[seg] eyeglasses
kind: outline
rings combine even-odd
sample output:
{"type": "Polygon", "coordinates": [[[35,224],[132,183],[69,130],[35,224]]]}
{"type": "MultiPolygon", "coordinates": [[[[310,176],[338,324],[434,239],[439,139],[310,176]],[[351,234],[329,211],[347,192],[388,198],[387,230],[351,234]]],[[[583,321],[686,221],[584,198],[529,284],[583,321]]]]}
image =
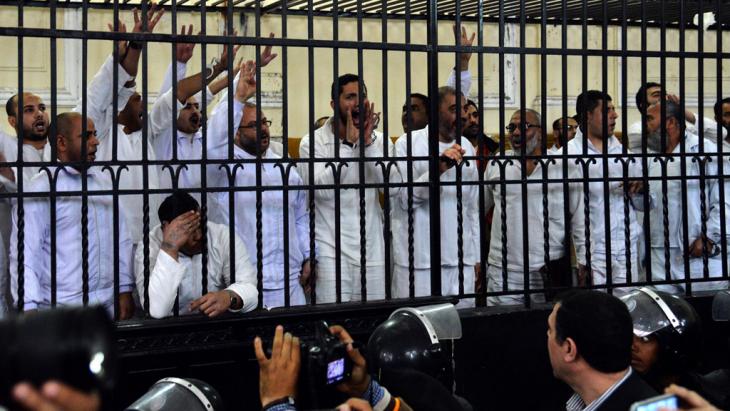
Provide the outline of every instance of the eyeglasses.
{"type": "MultiPolygon", "coordinates": [[[[511,123],[505,127],[507,131],[511,133],[513,132],[521,126],[511,123]]],[[[534,127],[540,127],[540,125],[536,125],[528,123],[523,123],[524,127],[525,130],[529,130],[529,128],[534,127]]]]}
{"type": "MultiPolygon", "coordinates": [[[[272,123],[272,121],[270,120],[263,120],[261,122],[260,121],[261,127],[265,126],[267,127],[271,127],[272,123]]],[[[257,127],[257,125],[255,122],[254,124],[250,124],[245,126],[239,126],[239,129],[253,129],[257,127]]]]}

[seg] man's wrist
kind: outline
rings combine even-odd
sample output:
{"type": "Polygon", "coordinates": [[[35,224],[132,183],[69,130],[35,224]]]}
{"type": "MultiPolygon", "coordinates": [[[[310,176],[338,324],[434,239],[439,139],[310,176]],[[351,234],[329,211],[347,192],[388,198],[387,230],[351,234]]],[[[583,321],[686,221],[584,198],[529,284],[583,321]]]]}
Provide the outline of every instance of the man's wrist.
{"type": "Polygon", "coordinates": [[[272,399],[262,398],[262,411],[275,410],[276,408],[289,409],[296,406],[295,398],[289,395],[276,399],[272,399]]]}
{"type": "Polygon", "coordinates": [[[227,294],[230,300],[229,301],[229,305],[228,309],[233,311],[237,311],[243,308],[243,303],[242,299],[238,294],[233,291],[229,290],[224,290],[227,294]]]}
{"type": "Polygon", "coordinates": [[[160,247],[161,250],[165,251],[165,252],[176,260],[177,260],[179,251],[178,247],[177,247],[173,244],[167,241],[163,241],[160,247]]]}

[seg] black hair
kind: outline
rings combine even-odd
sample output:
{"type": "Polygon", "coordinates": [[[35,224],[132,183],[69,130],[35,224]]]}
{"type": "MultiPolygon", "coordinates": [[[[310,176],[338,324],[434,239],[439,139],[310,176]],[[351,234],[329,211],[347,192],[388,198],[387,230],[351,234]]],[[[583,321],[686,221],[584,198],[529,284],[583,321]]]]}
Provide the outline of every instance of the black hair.
{"type": "Polygon", "coordinates": [[[479,111],[479,108],[474,101],[470,100],[467,100],[466,105],[465,103],[464,108],[471,106],[475,108],[475,110],[479,111]]]}
{"type": "Polygon", "coordinates": [[[730,103],[730,97],[727,97],[715,103],[714,107],[714,111],[715,117],[718,122],[721,122],[722,114],[722,105],[729,103],[730,103]]]}
{"type": "Polygon", "coordinates": [[[13,117],[17,115],[15,108],[17,96],[17,94],[15,94],[8,99],[6,103],[6,113],[8,117],[13,117]]]}
{"type": "MultiPolygon", "coordinates": [[[[331,90],[331,100],[337,102],[339,97],[343,90],[344,86],[350,83],[355,82],[360,82],[360,79],[358,75],[348,73],[340,76],[337,80],[332,83],[331,90]]],[[[367,89],[366,84],[362,83],[363,92],[364,96],[362,97],[367,97],[367,89]]]]}
{"type": "Polygon", "coordinates": [[[576,111],[579,119],[578,122],[582,125],[582,121],[587,118],[587,114],[591,112],[603,101],[612,101],[611,96],[607,93],[597,90],[589,90],[582,93],[577,97],[576,104],[576,111]]]}
{"type": "Polygon", "coordinates": [[[559,118],[555,120],[554,121],[552,124],[552,128],[555,130],[559,130],[561,129],[560,124],[560,120],[561,122],[562,118],[559,118]]]}
{"type": "Polygon", "coordinates": [[[639,111],[644,115],[646,108],[645,102],[646,104],[646,93],[648,89],[656,87],[662,87],[661,84],[654,82],[648,82],[640,87],[636,95],[636,105],[639,111]]]}
{"type": "Polygon", "coordinates": [[[189,211],[199,210],[199,203],[189,193],[181,191],[175,191],[163,201],[158,210],[158,215],[160,222],[170,222],[179,216],[189,211]]]}
{"type": "Polygon", "coordinates": [[[430,101],[429,97],[423,94],[419,93],[411,93],[409,97],[414,98],[420,99],[426,108],[426,113],[428,113],[428,109],[430,105],[430,101]]]}
{"type": "Polygon", "coordinates": [[[631,353],[633,338],[633,325],[631,316],[625,304],[617,298],[606,293],[592,290],[571,290],[557,297],[559,305],[555,318],[555,338],[561,343],[569,337],[574,341],[579,355],[593,368],[599,372],[610,373],[626,370],[631,362],[631,353]]]}

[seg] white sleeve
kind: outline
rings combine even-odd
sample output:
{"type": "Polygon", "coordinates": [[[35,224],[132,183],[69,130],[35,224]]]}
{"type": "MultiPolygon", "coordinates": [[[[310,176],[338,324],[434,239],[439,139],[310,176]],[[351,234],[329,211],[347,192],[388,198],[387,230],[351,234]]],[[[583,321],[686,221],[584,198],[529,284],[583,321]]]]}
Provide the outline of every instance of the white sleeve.
{"type": "MultiPolygon", "coordinates": [[[[154,318],[162,318],[172,315],[172,311],[179,286],[185,272],[185,267],[164,251],[160,250],[157,254],[157,256],[153,266],[150,270],[148,294],[149,292],[149,309],[150,315],[154,318]]],[[[141,245],[137,247],[135,258],[136,283],[141,303],[144,307],[144,293],[143,248],[141,245]]]]}
{"type": "MultiPolygon", "coordinates": [[[[243,243],[240,239],[237,234],[234,234],[235,242],[235,277],[236,281],[228,286],[226,289],[234,292],[242,299],[243,304],[241,310],[230,310],[237,312],[248,312],[256,308],[258,304],[258,296],[256,272],[243,243]]],[[[230,259],[226,258],[224,265],[224,276],[227,276],[226,282],[230,283],[230,270],[229,263],[230,259]]]]}
{"type": "MultiPolygon", "coordinates": [[[[471,74],[469,70],[465,70],[460,73],[460,85],[462,94],[468,98],[470,92],[471,80],[471,74]]],[[[451,87],[456,89],[456,75],[455,70],[452,70],[447,81],[447,86],[451,87]]]]}
{"type": "Polygon", "coordinates": [[[158,96],[160,96],[168,91],[172,89],[172,82],[173,64],[175,64],[176,69],[177,73],[177,80],[178,82],[186,77],[187,65],[188,64],[177,61],[175,63],[172,63],[168,66],[159,91],[158,96]]]}

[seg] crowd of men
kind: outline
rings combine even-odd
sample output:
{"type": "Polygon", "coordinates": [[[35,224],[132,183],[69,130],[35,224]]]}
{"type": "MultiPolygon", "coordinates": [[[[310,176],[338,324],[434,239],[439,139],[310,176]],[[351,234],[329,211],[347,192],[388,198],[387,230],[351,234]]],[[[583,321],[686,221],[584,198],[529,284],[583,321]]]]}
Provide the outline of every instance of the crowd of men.
{"type": "MultiPolygon", "coordinates": [[[[3,191],[23,193],[1,205],[0,239],[8,254],[0,253],[3,294],[11,293],[10,306],[27,311],[59,305],[102,304],[123,319],[133,317],[137,305],[156,318],[199,311],[213,317],[227,311],[252,311],[259,303],[258,274],[265,308],[302,304],[384,299],[389,286],[394,298],[431,295],[431,241],[440,241],[441,294],[473,294],[478,287],[487,287],[489,305],[524,303],[523,288],[619,285],[647,277],[659,281],[722,276],[724,238],[730,231],[722,215],[729,211],[730,195],[722,196],[721,168],[730,164],[717,150],[729,151],[730,98],[715,106],[715,121],[681,109],[683,102],[656,83],[647,83],[635,97],[644,122],[633,124],[622,141],[613,134],[618,114],[608,93],[589,89],[578,97],[575,116],[556,119],[552,125],[554,142],[549,148],[541,114],[529,107],[513,112],[507,127],[507,139],[502,146],[483,133],[478,104],[468,100],[471,78],[467,53],[436,96],[413,93],[403,107],[403,135],[393,143],[377,130],[380,113],[368,98],[366,84],[355,74],[341,75],[331,88],[332,116],[301,140],[296,168],[278,165],[285,148],[270,139],[271,120],[252,102],[257,86],[255,62],[231,63],[236,72],[227,74],[229,59],[238,49],[226,50],[201,72],[188,77],[185,64],[193,55],[194,44],[178,44],[176,57],[148,114],[135,83],[142,43],[119,42],[118,68],[110,55],[87,86],[88,100],[68,113],[56,113],[53,127],[44,101],[31,93],[16,94],[5,107],[16,136],[0,135],[0,152],[6,162],[21,160],[29,165],[0,168],[3,191]],[[431,171],[429,157],[432,134],[438,136],[440,239],[431,237],[431,171]],[[130,166],[94,167],[96,160],[128,162],[130,166]],[[200,110],[223,92],[207,119],[200,110]],[[438,108],[438,119],[427,118],[432,99],[438,108]],[[644,164],[632,152],[657,154],[644,164]],[[481,267],[481,242],[487,242],[486,267],[481,267]],[[486,284],[476,284],[484,269],[486,284]]],[[[153,31],[163,12],[151,7],[145,25],[136,11],[133,32],[153,31]]],[[[698,281],[693,290],[727,288],[727,281],[698,281]]],[[[267,46],[259,57],[259,71],[277,57],[267,46]]],[[[460,44],[469,45],[475,39],[462,28],[460,44]]],[[[682,284],[660,285],[670,292],[683,292],[682,284]]],[[[551,293],[539,292],[530,297],[539,302],[551,293]]]]}

